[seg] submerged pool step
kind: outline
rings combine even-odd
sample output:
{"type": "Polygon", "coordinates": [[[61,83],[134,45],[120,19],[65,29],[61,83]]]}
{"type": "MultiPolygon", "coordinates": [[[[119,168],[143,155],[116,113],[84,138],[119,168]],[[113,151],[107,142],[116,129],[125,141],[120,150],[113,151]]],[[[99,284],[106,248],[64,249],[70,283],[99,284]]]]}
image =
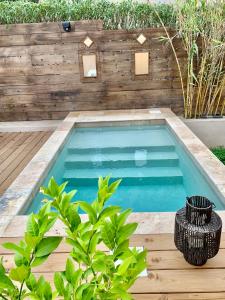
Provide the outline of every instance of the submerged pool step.
{"type": "Polygon", "coordinates": [[[132,147],[141,147],[174,145],[174,141],[169,132],[165,126],[138,126],[134,127],[130,125],[131,126],[126,126],[95,128],[88,128],[80,129],[82,128],[75,129],[75,133],[74,138],[69,141],[68,147],[73,148],[107,148],[116,147],[120,146],[121,148],[132,147]]]}
{"type": "Polygon", "coordinates": [[[137,167],[137,168],[146,166],[153,167],[167,167],[177,166],[179,162],[178,156],[175,152],[171,151],[159,152],[148,152],[145,150],[138,150],[133,153],[111,153],[79,154],[69,154],[65,162],[65,169],[90,168],[120,168],[137,167]]]}
{"type": "Polygon", "coordinates": [[[141,169],[135,168],[118,168],[114,169],[110,168],[92,169],[80,169],[66,170],[64,174],[63,180],[76,185],[89,185],[96,184],[99,176],[105,176],[110,175],[113,180],[119,179],[123,179],[123,184],[136,184],[138,181],[138,184],[169,183],[167,184],[174,183],[183,183],[183,175],[181,171],[178,167],[156,167],[148,168],[142,167],[141,169]]]}
{"type": "Polygon", "coordinates": [[[88,148],[84,147],[85,148],[79,147],[80,148],[74,147],[68,147],[68,154],[88,154],[105,153],[103,154],[118,153],[120,154],[125,153],[133,153],[137,151],[144,151],[142,150],[149,152],[157,152],[174,151],[176,147],[172,144],[159,145],[155,144],[157,145],[145,146],[146,145],[141,146],[137,146],[119,147],[92,147],[88,148]]]}

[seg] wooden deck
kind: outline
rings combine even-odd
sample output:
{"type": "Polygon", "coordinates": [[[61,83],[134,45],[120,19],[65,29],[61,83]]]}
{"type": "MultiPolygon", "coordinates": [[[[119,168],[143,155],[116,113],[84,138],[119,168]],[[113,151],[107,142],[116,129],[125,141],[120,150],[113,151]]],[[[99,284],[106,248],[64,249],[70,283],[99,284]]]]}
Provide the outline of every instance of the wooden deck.
{"type": "Polygon", "coordinates": [[[44,131],[42,132],[39,131],[35,132],[20,132],[0,133],[0,195],[4,193],[4,192],[10,185],[24,168],[45,142],[48,139],[52,132],[48,131],[44,131]]]}
{"type": "MultiPolygon", "coordinates": [[[[181,254],[175,249],[172,234],[159,234],[155,235],[133,235],[131,245],[136,246],[144,245],[148,250],[148,277],[138,279],[131,290],[135,299],[142,300],[210,300],[214,299],[219,300],[225,299],[225,233],[222,237],[221,249],[218,255],[214,258],[208,261],[206,265],[202,267],[194,267],[186,263],[181,254]]],[[[63,242],[56,251],[52,254],[44,265],[38,267],[34,270],[37,276],[44,275],[47,280],[53,283],[53,273],[56,271],[63,271],[68,253],[70,249],[68,245],[63,242]]],[[[18,230],[15,225],[19,220],[12,221],[11,229],[5,230],[8,237],[0,238],[0,243],[7,241],[19,241],[18,230]]],[[[13,266],[13,255],[7,250],[0,248],[0,256],[3,256],[6,267],[9,268],[13,266]]],[[[20,224],[24,223],[21,220],[20,224]]]]}

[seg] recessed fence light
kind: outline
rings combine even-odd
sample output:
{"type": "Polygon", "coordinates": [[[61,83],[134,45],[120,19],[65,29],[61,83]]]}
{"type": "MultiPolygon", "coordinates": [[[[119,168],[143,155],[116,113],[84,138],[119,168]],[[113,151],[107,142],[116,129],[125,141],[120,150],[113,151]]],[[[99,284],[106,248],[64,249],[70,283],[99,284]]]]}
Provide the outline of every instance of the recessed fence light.
{"type": "Polygon", "coordinates": [[[136,53],[135,54],[135,75],[148,75],[149,73],[149,53],[147,52],[138,52],[136,53]]]}
{"type": "Polygon", "coordinates": [[[97,72],[96,59],[96,55],[94,54],[90,54],[88,55],[84,55],[82,56],[83,64],[83,72],[84,72],[83,76],[86,77],[97,77],[97,72]]]}
{"type": "Polygon", "coordinates": [[[91,40],[92,39],[87,36],[84,41],[84,43],[89,49],[93,43],[93,41],[91,40]]]}
{"type": "Polygon", "coordinates": [[[69,21],[64,21],[66,22],[62,22],[62,25],[65,32],[70,32],[71,30],[71,25],[69,21]]]}
{"type": "Polygon", "coordinates": [[[142,45],[145,43],[146,39],[146,37],[141,33],[137,38],[136,40],[142,45]]]}

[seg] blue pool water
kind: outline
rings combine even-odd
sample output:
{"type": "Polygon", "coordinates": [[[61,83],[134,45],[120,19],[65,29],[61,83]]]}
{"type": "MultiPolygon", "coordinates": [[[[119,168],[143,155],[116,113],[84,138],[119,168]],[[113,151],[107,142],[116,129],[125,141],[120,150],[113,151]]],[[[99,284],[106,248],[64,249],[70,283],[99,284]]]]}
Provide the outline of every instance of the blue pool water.
{"type": "MultiPolygon", "coordinates": [[[[183,206],[185,202],[186,196],[197,195],[201,195],[206,196],[215,203],[217,209],[224,209],[224,206],[219,199],[215,192],[203,176],[167,126],[140,125],[140,126],[103,127],[93,128],[75,128],[69,138],[63,149],[42,185],[47,185],[49,179],[53,175],[59,184],[67,180],[69,182],[67,190],[75,189],[79,190],[74,200],[86,200],[91,202],[95,199],[97,191],[97,181],[99,176],[111,175],[112,179],[117,179],[122,178],[122,182],[117,192],[108,203],[118,205],[124,208],[132,208],[134,212],[156,212],[175,211],[183,206]]],[[[26,213],[35,212],[39,209],[43,196],[37,193],[26,213]]]]}

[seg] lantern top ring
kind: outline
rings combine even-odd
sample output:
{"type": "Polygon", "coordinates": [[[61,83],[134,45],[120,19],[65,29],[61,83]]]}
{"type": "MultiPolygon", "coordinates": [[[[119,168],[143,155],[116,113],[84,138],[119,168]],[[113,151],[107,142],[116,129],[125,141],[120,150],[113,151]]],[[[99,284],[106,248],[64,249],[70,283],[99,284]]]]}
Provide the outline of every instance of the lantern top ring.
{"type": "Polygon", "coordinates": [[[215,204],[205,197],[199,196],[191,196],[193,197],[188,197],[186,198],[187,200],[186,204],[192,208],[195,209],[207,210],[213,208],[217,207],[216,206],[215,204]]]}

